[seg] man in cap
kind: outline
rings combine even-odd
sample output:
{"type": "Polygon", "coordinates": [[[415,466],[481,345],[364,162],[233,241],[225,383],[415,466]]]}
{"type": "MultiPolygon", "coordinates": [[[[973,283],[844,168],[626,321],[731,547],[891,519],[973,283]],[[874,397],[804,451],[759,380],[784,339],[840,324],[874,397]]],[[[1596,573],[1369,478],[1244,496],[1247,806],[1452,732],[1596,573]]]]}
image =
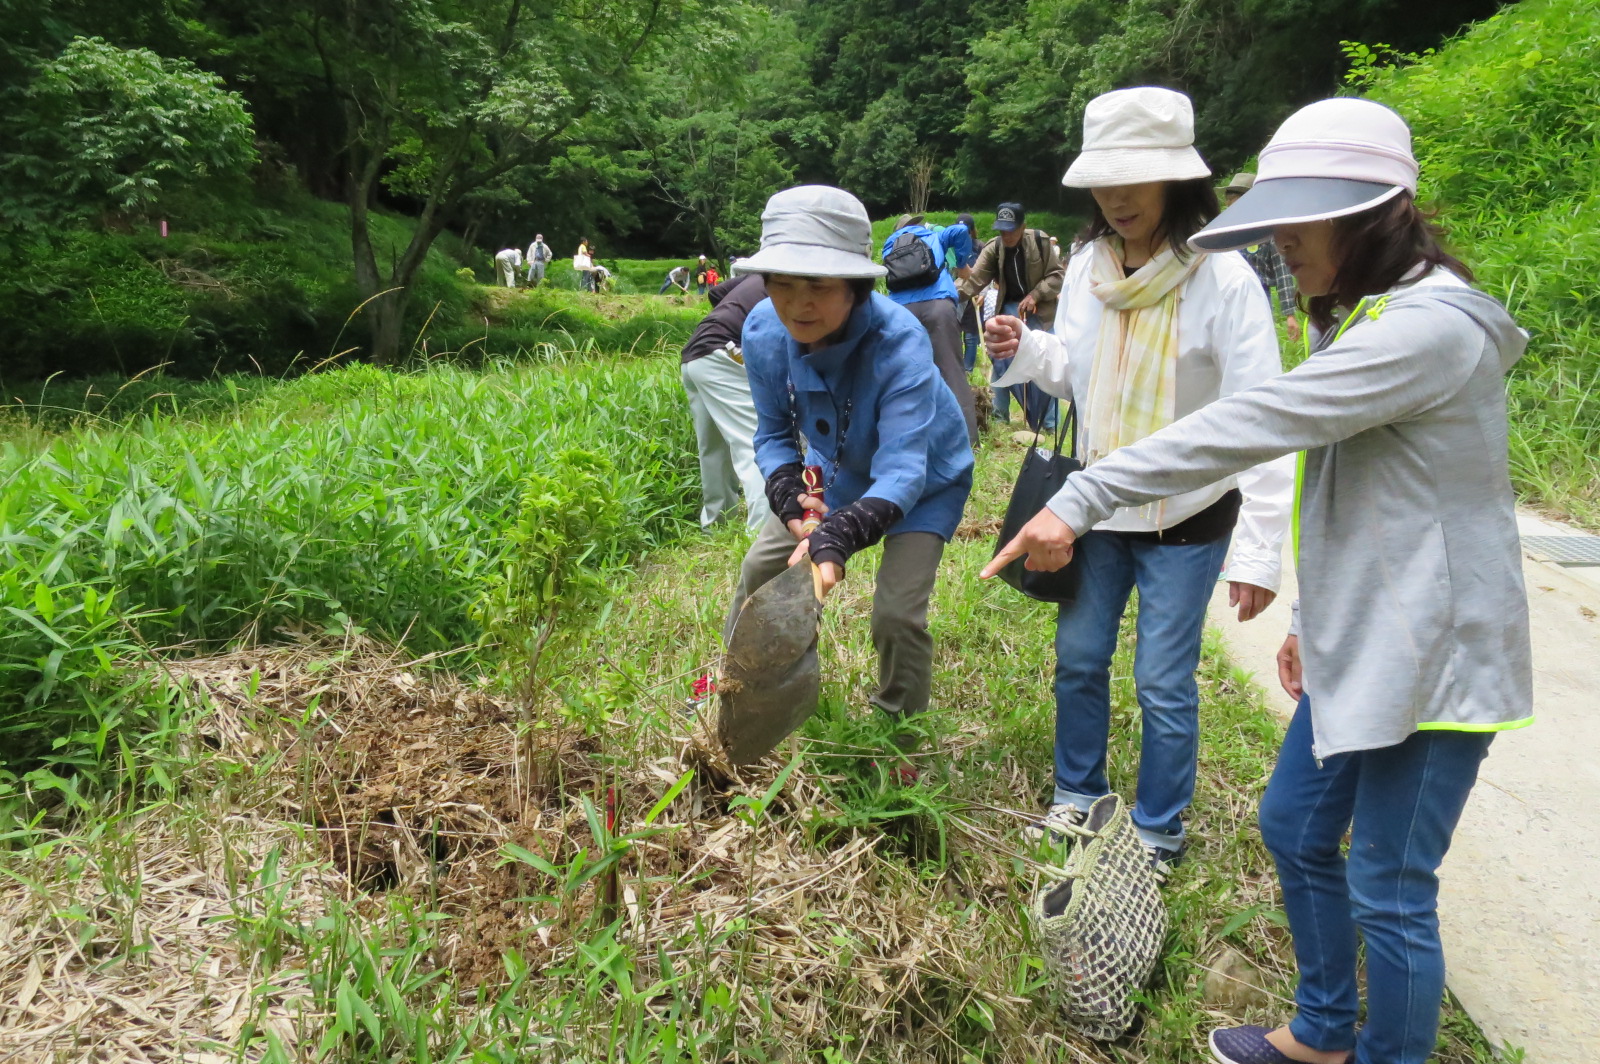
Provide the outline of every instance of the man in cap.
{"type": "Polygon", "coordinates": [[[963,367],[961,331],[957,306],[959,298],[946,258],[953,254],[958,269],[970,266],[974,255],[970,231],[962,224],[935,231],[924,223],[923,214],[902,214],[881,248],[889,297],[912,313],[922,324],[932,342],[935,366],[959,403],[968,431],[969,441],[977,442],[978,430],[973,394],[963,367]]]}
{"type": "Polygon", "coordinates": [[[709,278],[710,266],[706,256],[702,253],[698,258],[694,271],[693,278],[699,295],[705,295],[711,285],[709,278]]]}
{"type": "MultiPolygon", "coordinates": [[[[1288,337],[1292,341],[1299,339],[1300,329],[1296,314],[1297,291],[1294,279],[1273,240],[1269,237],[1256,244],[1241,248],[1242,252],[1255,271],[1263,286],[1276,300],[1280,312],[1284,318],[1288,337]]],[[[1254,185],[1255,173],[1241,172],[1234,175],[1230,181],[1221,191],[1225,206],[1230,206],[1254,185]]]]}
{"type": "MultiPolygon", "coordinates": [[[[1034,328],[1051,331],[1066,267],[1048,233],[1025,226],[1026,214],[1022,204],[1007,201],[998,206],[994,226],[999,235],[982,248],[969,275],[960,284],[961,295],[970,300],[992,282],[997,286],[996,304],[1001,313],[1020,317],[1034,328]]],[[[1036,432],[1056,427],[1056,401],[1037,387],[1014,386],[994,389],[994,419],[1007,423],[1013,394],[1022,406],[1029,429],[1036,432]]],[[[1010,365],[1010,358],[992,359],[992,380],[998,380],[1010,365]]]]}
{"type": "Polygon", "coordinates": [[[538,233],[528,248],[525,259],[528,268],[527,279],[530,286],[537,287],[545,278],[547,264],[554,259],[553,252],[543,240],[542,233],[538,233]]]}

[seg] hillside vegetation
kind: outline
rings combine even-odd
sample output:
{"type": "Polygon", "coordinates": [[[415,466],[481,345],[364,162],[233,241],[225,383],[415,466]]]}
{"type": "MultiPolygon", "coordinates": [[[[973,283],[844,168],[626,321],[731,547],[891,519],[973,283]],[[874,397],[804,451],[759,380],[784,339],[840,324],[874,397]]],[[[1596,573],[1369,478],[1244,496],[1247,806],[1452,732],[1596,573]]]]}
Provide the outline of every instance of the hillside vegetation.
{"type": "Polygon", "coordinates": [[[1530,501],[1600,528],[1600,290],[1593,281],[1600,272],[1600,46],[1600,6],[1585,0],[1525,0],[1476,26],[1433,56],[1378,76],[1369,94],[1397,108],[1411,124],[1423,177],[1422,198],[1437,198],[1450,234],[1486,289],[1504,299],[1516,318],[1533,335],[1529,352],[1510,380],[1512,459],[1518,490],[1530,501]]]}
{"type": "MultiPolygon", "coordinates": [[[[1289,945],[1253,817],[1280,728],[1244,679],[1211,656],[1200,677],[1206,716],[1191,858],[1167,888],[1173,927],[1141,1028],[1122,1044],[1093,1044],[1064,1030],[1024,909],[1053,853],[1030,850],[1017,830],[1049,792],[1053,610],[978,578],[1021,451],[1002,435],[983,448],[968,520],[947,552],[932,611],[937,653],[922,778],[907,786],[886,771],[890,726],[865,703],[877,670],[868,621],[878,551],[864,554],[829,601],[823,636],[824,704],[792,746],[735,780],[710,757],[686,694],[718,652],[720,623],[744,544],[740,522],[708,537],[691,533],[697,496],[675,358],[609,355],[606,365],[435,367],[410,376],[358,366],[309,375],[212,412],[70,428],[39,451],[0,455],[8,482],[0,652],[0,918],[13,932],[0,958],[0,995],[30,1003],[0,1017],[0,1038],[30,1059],[124,1051],[258,1062],[547,1064],[822,1060],[828,1064],[1194,1061],[1217,1020],[1281,1021],[1292,978],[1289,945]],[[1216,999],[1209,971],[1227,949],[1244,955],[1255,994],[1216,999]]],[[[1131,789],[1139,747],[1130,622],[1113,689],[1112,781],[1131,789]]],[[[1490,1064],[1488,1047],[1457,1011],[1440,1037],[1440,1064],[1490,1064]]]]}
{"type": "Polygon", "coordinates": [[[125,680],[124,666],[150,646],[200,648],[282,638],[286,631],[367,630],[425,652],[475,643],[484,630],[472,612],[505,565],[508,534],[526,508],[543,514],[539,476],[576,477],[591,451],[602,465],[587,489],[617,511],[609,521],[562,540],[566,508],[545,514],[557,545],[602,572],[680,534],[692,512],[694,449],[674,362],[654,359],[627,366],[616,352],[602,364],[504,367],[484,374],[444,366],[406,375],[362,367],[310,375],[238,401],[224,417],[136,416],[126,423],[76,429],[37,448],[0,444],[4,536],[0,557],[0,800],[23,772],[36,772],[34,784],[75,788],[120,747],[167,741],[158,720],[171,707],[125,680]]]}

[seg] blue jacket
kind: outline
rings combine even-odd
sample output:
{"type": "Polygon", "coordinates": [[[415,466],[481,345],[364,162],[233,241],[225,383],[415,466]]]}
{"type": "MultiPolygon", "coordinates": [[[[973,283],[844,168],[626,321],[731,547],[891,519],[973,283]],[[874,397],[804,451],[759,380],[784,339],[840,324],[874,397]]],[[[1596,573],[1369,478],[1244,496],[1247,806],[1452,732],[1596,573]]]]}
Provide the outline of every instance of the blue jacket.
{"type": "Polygon", "coordinates": [[[754,441],[756,461],[764,477],[770,477],[780,466],[803,460],[795,442],[797,429],[805,434],[809,447],[803,461],[823,467],[826,503],[833,510],[871,495],[898,505],[904,517],[886,533],[932,532],[949,541],[958,526],[971,487],[974,461],[960,407],[935,367],[928,334],[913,314],[876,292],[853,311],[841,343],[804,355],[778,318],[769,299],[750,312],[743,329],[742,348],[758,420],[754,441]]]}
{"type": "Polygon", "coordinates": [[[888,297],[901,305],[946,297],[959,307],[960,301],[954,281],[945,266],[948,253],[953,252],[960,267],[970,267],[976,260],[977,252],[972,243],[971,236],[965,225],[958,224],[943,229],[937,233],[925,225],[913,225],[893,232],[885,240],[880,257],[886,257],[896,239],[903,233],[911,233],[922,239],[932,250],[935,260],[942,265],[938,278],[932,285],[890,293],[888,297]]]}

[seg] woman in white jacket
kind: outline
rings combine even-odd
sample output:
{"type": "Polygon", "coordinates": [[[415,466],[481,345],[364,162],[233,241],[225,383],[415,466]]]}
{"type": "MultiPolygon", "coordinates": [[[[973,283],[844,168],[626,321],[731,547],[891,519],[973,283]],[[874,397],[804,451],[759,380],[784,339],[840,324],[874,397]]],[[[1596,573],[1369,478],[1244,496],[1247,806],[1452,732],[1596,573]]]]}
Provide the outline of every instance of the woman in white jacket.
{"type": "MultiPolygon", "coordinates": [[[[1077,406],[1081,457],[1089,464],[1183,416],[1282,372],[1270,308],[1252,270],[1240,255],[1196,256],[1185,241],[1218,212],[1209,169],[1193,147],[1192,107],[1187,96],[1169,89],[1142,87],[1108,93],[1090,102],[1084,117],[1084,150],[1064,177],[1065,185],[1090,188],[1097,208],[1068,265],[1053,334],[1029,329],[1017,317],[997,316],[986,326],[990,353],[1017,356],[998,386],[1028,380],[1077,406]]],[[[1124,610],[1134,587],[1140,600],[1134,673],[1143,722],[1134,822],[1159,874],[1180,860],[1185,847],[1184,815],[1194,792],[1199,728],[1197,670],[1207,605],[1231,546],[1230,599],[1245,621],[1259,614],[1276,596],[1292,494],[1293,464],[1280,459],[1153,505],[1118,510],[1078,542],[1081,585],[1076,601],[1060,608],[1057,627],[1055,774],[1052,807],[1037,831],[1079,822],[1095,799],[1109,792],[1106,758],[1110,721],[1110,667],[1124,610]]]]}

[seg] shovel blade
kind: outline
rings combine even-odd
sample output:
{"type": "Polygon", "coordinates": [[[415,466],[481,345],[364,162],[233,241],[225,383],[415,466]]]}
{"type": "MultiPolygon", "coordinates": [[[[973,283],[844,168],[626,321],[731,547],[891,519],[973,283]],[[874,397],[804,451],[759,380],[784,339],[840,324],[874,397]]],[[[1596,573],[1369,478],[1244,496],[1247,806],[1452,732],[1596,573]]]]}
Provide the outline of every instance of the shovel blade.
{"type": "Polygon", "coordinates": [[[746,601],[735,622],[722,663],[718,689],[719,703],[718,736],[730,761],[738,766],[764,757],[815,712],[821,688],[816,639],[822,606],[815,596],[810,560],[803,560],[758,589],[746,601]]]}

